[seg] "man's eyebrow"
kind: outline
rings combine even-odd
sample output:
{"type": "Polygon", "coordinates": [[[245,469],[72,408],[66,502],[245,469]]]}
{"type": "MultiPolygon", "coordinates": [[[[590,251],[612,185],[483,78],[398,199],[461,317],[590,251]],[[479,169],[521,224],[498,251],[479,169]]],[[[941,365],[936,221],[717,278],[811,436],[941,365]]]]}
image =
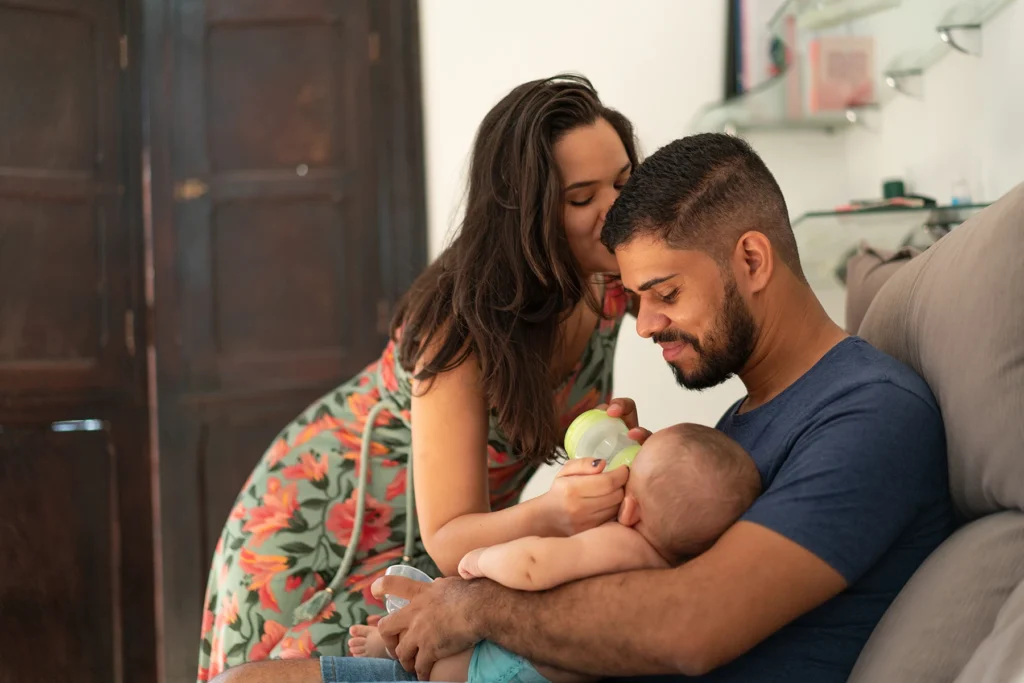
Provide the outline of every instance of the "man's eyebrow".
{"type": "MultiPolygon", "coordinates": [[[[564,191],[567,192],[589,186],[597,183],[599,181],[593,180],[583,181],[574,183],[566,187],[564,191]]],[[[619,175],[630,169],[631,165],[631,162],[627,162],[619,171],[619,175]]]]}
{"type": "Polygon", "coordinates": [[[675,277],[678,274],[672,274],[663,277],[653,278],[648,280],[639,286],[639,291],[641,292],[649,290],[652,287],[667,281],[675,277]]]}

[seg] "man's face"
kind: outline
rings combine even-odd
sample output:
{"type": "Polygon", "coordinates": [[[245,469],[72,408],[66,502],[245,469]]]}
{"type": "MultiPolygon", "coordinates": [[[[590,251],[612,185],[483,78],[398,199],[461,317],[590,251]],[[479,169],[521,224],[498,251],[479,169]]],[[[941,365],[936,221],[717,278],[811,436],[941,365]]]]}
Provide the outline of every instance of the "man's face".
{"type": "Polygon", "coordinates": [[[640,303],[637,320],[637,333],[659,344],[680,385],[699,390],[716,386],[742,370],[753,350],[756,333],[755,321],[746,303],[738,292],[734,275],[720,266],[704,252],[674,249],[660,239],[644,236],[617,248],[615,252],[624,286],[639,295],[640,303]]]}

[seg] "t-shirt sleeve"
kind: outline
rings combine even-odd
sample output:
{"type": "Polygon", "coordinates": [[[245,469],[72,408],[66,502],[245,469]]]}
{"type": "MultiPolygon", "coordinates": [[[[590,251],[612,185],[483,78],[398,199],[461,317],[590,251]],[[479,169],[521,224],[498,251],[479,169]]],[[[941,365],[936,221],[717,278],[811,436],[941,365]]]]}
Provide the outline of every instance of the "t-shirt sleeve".
{"type": "Polygon", "coordinates": [[[886,382],[862,386],[832,404],[798,437],[788,457],[764,493],[742,518],[770,529],[806,548],[838,571],[850,584],[855,582],[876,563],[934,497],[945,471],[945,439],[942,422],[936,407],[916,394],[886,382]]]}

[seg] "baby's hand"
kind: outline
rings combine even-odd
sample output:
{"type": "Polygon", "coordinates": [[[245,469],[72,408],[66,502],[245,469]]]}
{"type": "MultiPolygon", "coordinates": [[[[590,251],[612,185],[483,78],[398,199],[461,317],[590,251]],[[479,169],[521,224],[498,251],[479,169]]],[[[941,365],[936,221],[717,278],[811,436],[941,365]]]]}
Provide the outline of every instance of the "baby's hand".
{"type": "Polygon", "coordinates": [[[461,561],[458,568],[460,576],[464,579],[483,578],[484,576],[480,569],[479,564],[480,558],[486,548],[479,548],[466,554],[461,561]]]}

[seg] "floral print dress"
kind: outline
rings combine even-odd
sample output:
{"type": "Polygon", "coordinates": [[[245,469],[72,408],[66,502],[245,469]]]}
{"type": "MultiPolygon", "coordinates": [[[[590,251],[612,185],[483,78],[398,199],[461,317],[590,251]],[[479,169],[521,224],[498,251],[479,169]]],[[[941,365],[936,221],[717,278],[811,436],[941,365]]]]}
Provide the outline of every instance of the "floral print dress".
{"type": "MultiPolygon", "coordinates": [[[[347,631],[351,625],[364,623],[370,614],[384,614],[384,605],[370,594],[370,585],[391,565],[406,562],[437,578],[440,573],[427,554],[413,526],[410,558],[404,561],[407,526],[416,522],[406,514],[407,470],[411,448],[410,416],[411,378],[395,359],[395,342],[391,342],[376,363],[314,403],[280,433],[243,486],[216,546],[208,581],[201,632],[198,681],[206,682],[231,665],[271,658],[302,658],[347,654],[347,631]],[[355,549],[355,561],[332,600],[313,618],[297,621],[293,612],[335,578],[353,536],[357,510],[360,453],[363,432],[372,409],[376,414],[369,443],[364,518],[355,549]]],[[[608,285],[604,293],[604,315],[572,372],[555,395],[563,432],[577,415],[611,399],[614,348],[628,300],[620,286],[608,285]]],[[[515,504],[535,468],[511,451],[492,414],[487,451],[491,508],[497,510],[515,504]]]]}

